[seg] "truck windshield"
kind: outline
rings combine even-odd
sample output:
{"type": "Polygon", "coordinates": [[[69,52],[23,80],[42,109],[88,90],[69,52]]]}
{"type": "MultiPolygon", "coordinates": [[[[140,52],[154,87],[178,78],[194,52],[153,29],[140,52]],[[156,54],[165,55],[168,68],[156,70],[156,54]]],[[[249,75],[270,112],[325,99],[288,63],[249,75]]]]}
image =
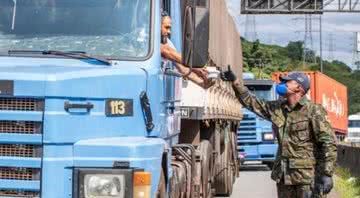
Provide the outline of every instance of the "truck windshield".
{"type": "Polygon", "coordinates": [[[45,50],[68,51],[80,51],[85,52],[90,55],[102,56],[115,59],[128,58],[139,58],[147,56],[149,51],[150,17],[151,0],[0,0],[0,54],[6,54],[10,50],[45,50]]]}
{"type": "Polygon", "coordinates": [[[261,99],[268,100],[272,100],[274,99],[272,90],[272,86],[262,85],[247,85],[248,89],[257,97],[261,99]]]}
{"type": "Polygon", "coordinates": [[[349,122],[348,127],[353,128],[360,128],[360,120],[349,120],[349,122]]]}

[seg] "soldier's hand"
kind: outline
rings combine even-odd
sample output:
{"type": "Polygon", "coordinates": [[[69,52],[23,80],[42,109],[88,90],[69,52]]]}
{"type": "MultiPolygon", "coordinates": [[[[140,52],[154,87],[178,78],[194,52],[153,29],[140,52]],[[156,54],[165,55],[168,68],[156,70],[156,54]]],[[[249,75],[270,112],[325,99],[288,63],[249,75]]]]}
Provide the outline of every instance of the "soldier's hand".
{"type": "Polygon", "coordinates": [[[236,80],[236,76],[231,69],[230,64],[228,67],[228,70],[224,72],[221,73],[221,79],[225,81],[229,81],[234,82],[236,80]]]}
{"type": "Polygon", "coordinates": [[[325,176],[321,176],[319,183],[314,187],[316,187],[318,192],[324,192],[322,193],[327,194],[332,190],[333,186],[333,181],[332,177],[327,176],[323,175],[325,176]]]}

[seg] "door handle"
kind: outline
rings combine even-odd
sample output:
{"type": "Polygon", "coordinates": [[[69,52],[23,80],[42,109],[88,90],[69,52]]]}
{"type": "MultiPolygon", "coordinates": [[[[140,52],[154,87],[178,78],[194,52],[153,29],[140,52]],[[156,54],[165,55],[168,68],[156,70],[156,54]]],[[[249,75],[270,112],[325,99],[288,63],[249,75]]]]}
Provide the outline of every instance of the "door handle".
{"type": "Polygon", "coordinates": [[[77,103],[71,103],[67,101],[64,103],[64,107],[65,111],[69,112],[71,108],[72,109],[86,109],[87,112],[91,112],[89,111],[94,108],[94,105],[93,104],[89,102],[85,104],[77,103]]]}

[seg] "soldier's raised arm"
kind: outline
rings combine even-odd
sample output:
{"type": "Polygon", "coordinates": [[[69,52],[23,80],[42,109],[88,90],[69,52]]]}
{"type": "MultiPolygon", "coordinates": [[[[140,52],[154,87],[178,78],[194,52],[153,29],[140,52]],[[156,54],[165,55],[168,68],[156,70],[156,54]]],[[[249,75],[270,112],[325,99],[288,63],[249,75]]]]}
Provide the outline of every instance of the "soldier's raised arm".
{"type": "Polygon", "coordinates": [[[233,84],[233,88],[235,92],[236,96],[242,105],[259,116],[265,119],[270,120],[273,112],[272,111],[274,106],[278,104],[278,102],[274,101],[266,101],[262,99],[257,98],[255,95],[251,94],[246,86],[244,86],[243,82],[239,79],[237,79],[235,75],[231,70],[230,66],[229,66],[227,71],[222,73],[222,79],[226,81],[231,81],[233,84]]]}

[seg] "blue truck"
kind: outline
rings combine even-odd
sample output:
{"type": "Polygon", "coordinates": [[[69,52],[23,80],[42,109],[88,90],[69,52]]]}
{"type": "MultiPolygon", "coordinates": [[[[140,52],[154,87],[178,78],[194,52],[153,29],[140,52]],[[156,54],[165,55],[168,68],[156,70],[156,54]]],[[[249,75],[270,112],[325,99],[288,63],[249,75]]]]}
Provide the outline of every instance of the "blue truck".
{"type": "MultiPolygon", "coordinates": [[[[244,108],[243,110],[244,116],[239,125],[237,132],[237,140],[238,150],[240,158],[242,164],[248,161],[260,161],[269,166],[270,170],[272,168],[275,158],[278,146],[276,140],[275,136],[272,129],[272,123],[258,116],[254,113],[244,108]]],[[[270,80],[255,80],[254,74],[248,73],[244,73],[244,83],[249,89],[253,94],[259,98],[269,101],[274,100],[275,98],[274,82],[270,80]]]]}
{"type": "MultiPolygon", "coordinates": [[[[161,10],[166,10],[173,17],[173,28],[171,39],[178,51],[183,53],[184,63],[190,67],[201,67],[210,62],[213,70],[218,70],[227,63],[217,61],[216,53],[209,54],[210,42],[216,35],[209,36],[211,9],[208,0],[29,0],[0,0],[0,193],[0,197],[90,198],[209,197],[218,194],[230,195],[232,191],[232,185],[237,174],[236,128],[241,116],[241,108],[228,84],[216,78],[216,89],[205,90],[194,85],[182,79],[172,63],[165,64],[160,53],[160,38],[161,10]],[[181,102],[187,98],[193,103],[191,89],[196,89],[200,104],[181,102]],[[212,96],[210,104],[208,96],[212,96]],[[191,94],[181,94],[187,91],[191,94]]],[[[214,1],[226,8],[225,1],[214,1]]],[[[229,16],[226,9],[221,14],[229,16]]]]}

